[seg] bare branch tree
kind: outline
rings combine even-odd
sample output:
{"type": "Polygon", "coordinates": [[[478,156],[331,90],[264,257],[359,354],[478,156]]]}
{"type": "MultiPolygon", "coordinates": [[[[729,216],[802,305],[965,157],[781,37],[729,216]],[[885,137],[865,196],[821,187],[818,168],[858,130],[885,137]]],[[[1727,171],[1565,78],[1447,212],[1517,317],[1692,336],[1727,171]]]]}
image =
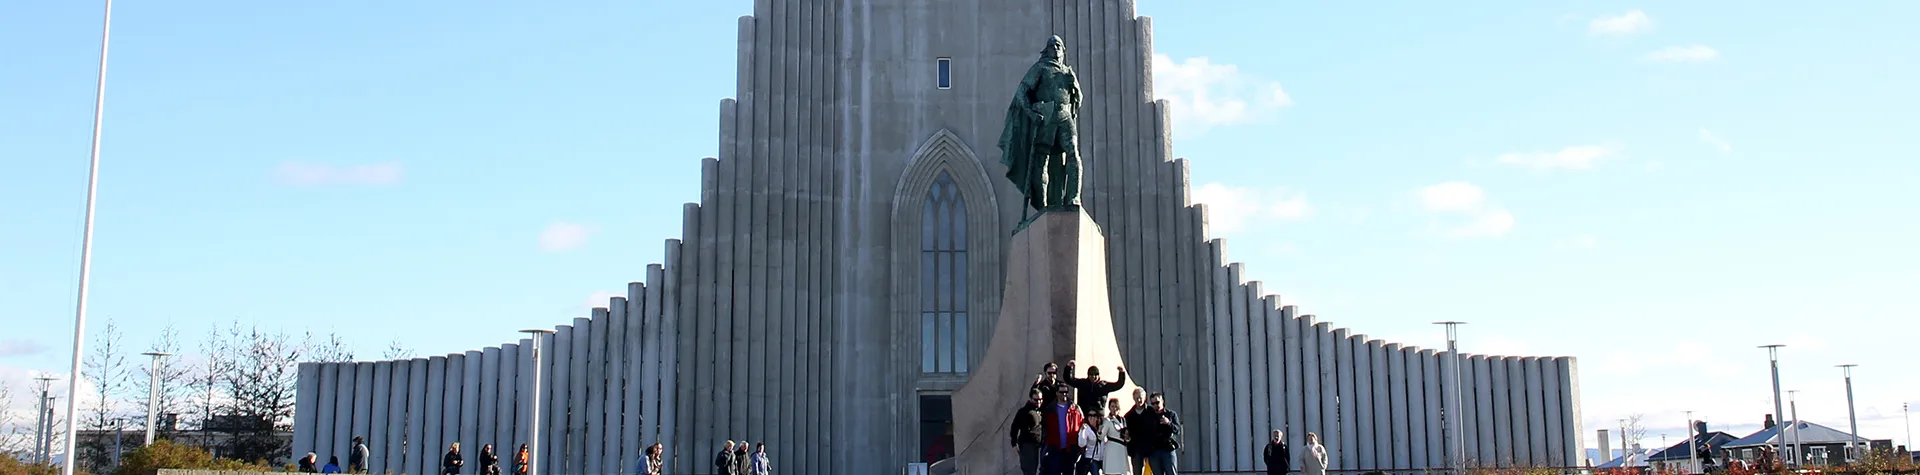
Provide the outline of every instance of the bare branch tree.
{"type": "Polygon", "coordinates": [[[393,340],[383,355],[383,359],[390,360],[410,359],[415,355],[414,351],[406,347],[398,340],[393,340]]]}
{"type": "Polygon", "coordinates": [[[1627,416],[1622,427],[1622,434],[1627,440],[1628,447],[1622,447],[1625,449],[1640,444],[1645,437],[1647,430],[1643,424],[1644,414],[1636,413],[1627,416]]]}
{"type": "Polygon", "coordinates": [[[287,455],[288,447],[274,434],[280,430],[290,430],[298,382],[297,364],[307,354],[304,345],[294,345],[285,333],[268,333],[254,327],[243,332],[236,324],[229,336],[238,356],[231,365],[231,370],[224,378],[224,390],[231,398],[219,408],[217,429],[230,434],[224,454],[232,458],[247,461],[265,461],[277,466],[287,455]]]}
{"type": "MultiPolygon", "coordinates": [[[[26,431],[26,425],[18,425],[14,413],[7,409],[12,407],[13,399],[13,394],[4,380],[0,380],[0,454],[12,456],[18,459],[24,459],[20,455],[27,452],[26,448],[30,446],[31,432],[26,431]]],[[[31,406],[37,409],[37,405],[31,406]]]]}
{"type": "MultiPolygon", "coordinates": [[[[233,353],[233,344],[227,339],[227,335],[217,325],[210,329],[206,337],[199,345],[204,361],[198,364],[191,379],[192,393],[188,408],[194,415],[197,427],[203,430],[212,429],[215,415],[220,409],[223,402],[228,399],[221,382],[237,358],[233,353]]],[[[238,323],[234,322],[234,328],[238,329],[238,323]]]]}
{"type": "MultiPolygon", "coordinates": [[[[130,385],[132,372],[127,362],[121,342],[121,334],[116,322],[109,317],[84,361],[84,376],[96,394],[97,402],[89,407],[85,418],[81,421],[86,428],[93,430],[106,430],[115,428],[121,421],[122,415],[119,411],[118,399],[130,385]]],[[[95,474],[110,469],[111,457],[110,453],[111,441],[104,438],[79,439],[76,449],[81,459],[95,474]]]]}
{"type": "Polygon", "coordinates": [[[321,362],[349,362],[354,360],[354,355],[351,349],[338,334],[329,334],[326,339],[317,341],[313,332],[308,332],[305,336],[303,345],[311,356],[312,361],[321,362]]]}

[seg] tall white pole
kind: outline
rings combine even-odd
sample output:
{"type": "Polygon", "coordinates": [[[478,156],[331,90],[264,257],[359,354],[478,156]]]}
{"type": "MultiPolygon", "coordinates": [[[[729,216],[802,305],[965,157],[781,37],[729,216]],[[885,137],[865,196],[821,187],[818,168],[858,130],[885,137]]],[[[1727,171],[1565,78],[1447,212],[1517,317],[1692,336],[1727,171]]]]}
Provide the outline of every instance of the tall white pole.
{"type": "Polygon", "coordinates": [[[531,386],[530,390],[532,395],[528,399],[530,407],[528,425],[528,440],[524,443],[528,446],[527,471],[528,475],[539,475],[537,468],[540,453],[539,434],[541,409],[540,405],[541,395],[540,383],[541,379],[541,341],[546,334],[554,333],[554,330],[544,329],[528,329],[521,332],[530,334],[532,348],[530,355],[532,365],[531,386]]]}
{"type": "Polygon", "coordinates": [[[1791,431],[1792,435],[1793,459],[1797,467],[1805,457],[1800,441],[1799,429],[1800,423],[1797,416],[1797,394],[1798,390],[1789,390],[1789,410],[1793,420],[1791,425],[1787,426],[1791,431]]]}
{"type": "Polygon", "coordinates": [[[147,407],[146,429],[143,447],[152,445],[155,441],[157,402],[160,392],[159,383],[160,385],[161,359],[171,353],[159,352],[147,352],[142,354],[152,357],[149,375],[150,383],[150,392],[147,407]]]}
{"type": "Polygon", "coordinates": [[[96,88],[96,99],[92,138],[84,228],[76,307],[74,339],[69,381],[68,403],[66,409],[66,429],[69,436],[65,439],[62,475],[74,475],[76,462],[73,456],[75,446],[77,399],[81,372],[90,267],[91,251],[98,177],[99,153],[104,104],[105,84],[111,17],[111,0],[106,0],[103,15],[102,43],[96,88]]]}
{"type": "Polygon", "coordinates": [[[1453,361],[1453,391],[1448,396],[1450,400],[1444,413],[1444,420],[1447,425],[1447,434],[1451,436],[1450,453],[1450,466],[1459,474],[1465,474],[1466,464],[1462,418],[1464,413],[1462,402],[1461,375],[1462,371],[1461,360],[1457,347],[1457,327],[1465,322],[1454,321],[1434,322],[1445,327],[1448,343],[1448,353],[1453,361]]]}
{"type": "MultiPolygon", "coordinates": [[[[1772,378],[1773,394],[1775,409],[1775,416],[1778,440],[1777,444],[1777,453],[1784,457],[1786,453],[1786,440],[1784,422],[1784,413],[1780,393],[1780,384],[1777,357],[1778,349],[1785,345],[1774,344],[1759,347],[1767,349],[1769,354],[1772,378]]],[[[1782,464],[1783,468],[1788,466],[1783,457],[1782,464]]]]}
{"type": "Polygon", "coordinates": [[[1857,421],[1854,404],[1853,387],[1851,381],[1851,368],[1858,365],[1855,364],[1836,365],[1843,369],[1846,387],[1849,414],[1850,436],[1847,446],[1846,462],[1851,462],[1862,455],[1858,446],[1857,421]]]}
{"type": "Polygon", "coordinates": [[[1697,444],[1698,436],[1695,431],[1696,426],[1691,416],[1692,411],[1685,411],[1686,415],[1686,422],[1689,441],[1688,442],[1690,465],[1692,471],[1704,473],[1704,469],[1699,465],[1697,444]]]}

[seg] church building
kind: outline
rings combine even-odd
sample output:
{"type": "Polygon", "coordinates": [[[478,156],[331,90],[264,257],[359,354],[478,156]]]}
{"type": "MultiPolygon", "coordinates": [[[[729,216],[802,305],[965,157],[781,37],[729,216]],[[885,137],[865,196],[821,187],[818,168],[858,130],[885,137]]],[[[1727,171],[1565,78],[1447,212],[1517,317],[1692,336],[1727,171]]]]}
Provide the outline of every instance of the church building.
{"type": "Polygon", "coordinates": [[[1569,466],[1583,453],[1576,365],[1571,357],[1459,354],[1368,338],[1360,321],[1336,325],[1265,292],[1207,231],[1207,207],[1191,202],[1190,161],[1173,156],[1167,103],[1153,98],[1151,19],[1136,15],[1134,0],[757,0],[738,21],[737,91],[710,115],[721,123],[715,158],[634,162],[636,169],[700,167],[700,197],[688,196],[680,223],[663,223],[664,261],[635,269],[626,294],[574,321],[526,322],[555,332],[525,335],[500,327],[502,344],[453,354],[394,361],[301,364],[292,452],[344,455],[351,436],[367,437],[373,473],[434,474],[449,443],[460,442],[471,474],[480,445],[494,443],[508,472],[512,453],[530,438],[537,401],[538,475],[635,473],[642,446],[664,444],[669,473],[711,473],[713,456],[727,440],[763,441],[781,474],[889,475],[953,455],[951,396],[982,356],[998,315],[1010,237],[1023,218],[1022,194],[1006,180],[997,143],[1013,91],[1053,34],[1061,37],[1084,94],[1079,130],[1084,208],[1106,235],[1108,292],[1116,341],[1135,384],[1161,393],[1185,422],[1179,466],[1187,470],[1256,470],[1270,430],[1284,430],[1295,445],[1313,431],[1325,439],[1333,469],[1410,473],[1447,466],[1456,451],[1483,466],[1569,466]]]}

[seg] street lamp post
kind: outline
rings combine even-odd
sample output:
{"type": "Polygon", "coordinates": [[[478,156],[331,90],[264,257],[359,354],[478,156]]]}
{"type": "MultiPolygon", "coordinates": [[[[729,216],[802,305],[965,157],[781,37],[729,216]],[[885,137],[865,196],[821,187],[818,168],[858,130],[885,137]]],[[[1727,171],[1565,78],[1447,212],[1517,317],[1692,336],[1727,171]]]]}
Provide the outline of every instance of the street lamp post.
{"type": "Polygon", "coordinates": [[[542,393],[540,388],[541,374],[540,358],[541,354],[541,340],[548,334],[556,332],[550,329],[527,329],[520,332],[530,334],[531,348],[530,356],[532,365],[531,388],[531,395],[528,399],[531,407],[528,413],[528,440],[524,443],[528,444],[528,456],[526,466],[528,475],[538,475],[537,465],[540,457],[540,440],[539,435],[541,407],[540,402],[542,393]]]}
{"type": "Polygon", "coordinates": [[[1846,387],[1849,415],[1850,437],[1847,447],[1846,459],[1849,463],[1857,458],[1858,445],[1857,422],[1854,405],[1853,388],[1851,381],[1851,368],[1856,367],[1856,364],[1836,365],[1843,370],[1846,387]]]}
{"type": "Polygon", "coordinates": [[[1792,441],[1794,466],[1799,466],[1801,461],[1806,455],[1802,453],[1804,451],[1801,445],[1799,432],[1800,422],[1797,416],[1797,393],[1800,390],[1788,390],[1790,414],[1793,420],[1791,425],[1786,427],[1792,431],[1792,441]]]}
{"type": "Polygon", "coordinates": [[[1775,408],[1775,421],[1782,421],[1775,426],[1781,429],[1778,433],[1777,450],[1781,455],[1786,455],[1786,447],[1784,427],[1777,425],[1784,422],[1784,413],[1780,393],[1780,385],[1777,354],[1779,349],[1786,345],[1776,344],[1759,346],[1768,350],[1772,375],[1773,397],[1775,408]]]}
{"type": "Polygon", "coordinates": [[[1690,470],[1694,470],[1704,472],[1699,464],[1697,442],[1698,437],[1695,433],[1695,425],[1691,416],[1692,410],[1686,412],[1686,420],[1689,442],[1690,470]]]}
{"type": "Polygon", "coordinates": [[[37,464],[45,464],[50,463],[49,452],[52,438],[51,429],[52,422],[51,413],[52,397],[50,393],[51,382],[57,378],[49,376],[39,376],[34,378],[38,383],[40,391],[37,401],[35,435],[31,461],[37,464]]]}
{"type": "Polygon", "coordinates": [[[141,354],[151,356],[151,365],[149,374],[150,384],[150,390],[147,408],[146,428],[143,446],[151,446],[155,439],[157,404],[160,392],[159,383],[160,383],[161,359],[166,356],[170,356],[170,353],[154,351],[141,354]]]}
{"type": "Polygon", "coordinates": [[[1448,344],[1448,353],[1453,361],[1453,391],[1448,395],[1450,401],[1444,414],[1444,420],[1448,426],[1446,431],[1451,437],[1450,455],[1452,468],[1459,474],[1465,474],[1466,462],[1462,417],[1464,413],[1462,402],[1461,373],[1461,359],[1457,348],[1458,326],[1466,323],[1458,321],[1433,322],[1445,327],[1448,344]]]}

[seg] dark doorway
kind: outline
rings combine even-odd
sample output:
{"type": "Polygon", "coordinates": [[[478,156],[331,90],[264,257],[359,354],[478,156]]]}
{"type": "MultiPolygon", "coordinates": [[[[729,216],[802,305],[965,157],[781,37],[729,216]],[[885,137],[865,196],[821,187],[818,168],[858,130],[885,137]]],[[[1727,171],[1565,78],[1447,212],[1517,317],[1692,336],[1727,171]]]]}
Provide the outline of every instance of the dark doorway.
{"type": "Polygon", "coordinates": [[[933,395],[924,394],[919,397],[920,417],[920,440],[922,448],[921,461],[931,463],[952,457],[955,451],[953,434],[951,396],[946,394],[933,395]]]}

